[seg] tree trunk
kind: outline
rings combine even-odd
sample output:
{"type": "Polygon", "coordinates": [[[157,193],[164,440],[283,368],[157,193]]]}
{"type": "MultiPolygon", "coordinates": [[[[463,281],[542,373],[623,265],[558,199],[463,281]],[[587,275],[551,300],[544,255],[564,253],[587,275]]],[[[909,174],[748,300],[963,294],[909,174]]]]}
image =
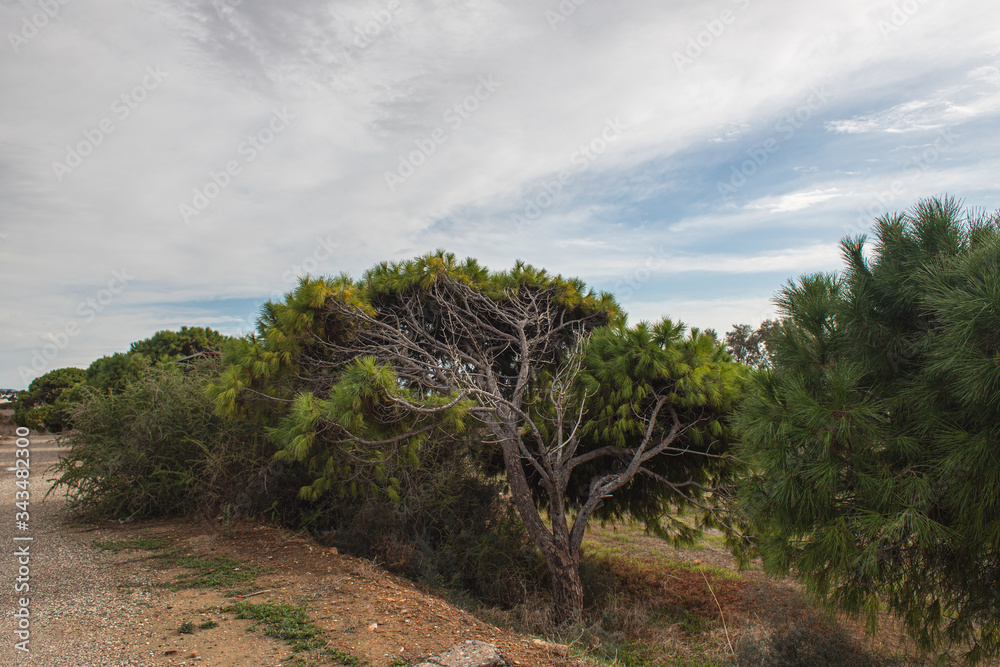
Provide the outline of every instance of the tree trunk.
{"type": "Polygon", "coordinates": [[[545,526],[532,499],[532,495],[521,462],[515,419],[509,418],[513,427],[506,432],[498,427],[494,427],[493,432],[501,442],[508,482],[511,490],[512,500],[532,541],[545,558],[552,580],[553,596],[560,622],[578,623],[582,621],[583,599],[583,589],[579,571],[579,544],[574,544],[568,528],[562,498],[557,494],[566,492],[564,483],[557,489],[549,489],[552,530],[545,526]]]}
{"type": "Polygon", "coordinates": [[[561,621],[575,624],[582,623],[583,599],[583,588],[580,576],[579,565],[579,552],[571,553],[568,548],[564,550],[558,548],[545,555],[552,579],[552,587],[555,604],[561,621]]]}

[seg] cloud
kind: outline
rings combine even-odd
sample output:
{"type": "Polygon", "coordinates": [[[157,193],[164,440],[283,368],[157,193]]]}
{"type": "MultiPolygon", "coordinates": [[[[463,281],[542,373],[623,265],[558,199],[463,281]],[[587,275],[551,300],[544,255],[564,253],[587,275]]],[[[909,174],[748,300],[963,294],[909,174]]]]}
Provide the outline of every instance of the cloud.
{"type": "MultiPolygon", "coordinates": [[[[427,3],[307,0],[272,3],[151,0],[127,6],[66,4],[49,24],[0,61],[0,213],[0,279],[5,287],[5,308],[0,313],[0,385],[22,385],[17,366],[73,319],[78,301],[98,292],[122,266],[137,277],[126,292],[71,340],[58,359],[82,364],[164,326],[210,322],[233,327],[244,314],[230,312],[233,300],[249,303],[289,290],[299,274],[359,273],[375,263],[445,247],[503,269],[520,257],[553,271],[613,285],[666,247],[658,274],[679,282],[694,274],[718,300],[731,293],[733,275],[772,278],[828,265],[844,224],[883,198],[893,207],[945,189],[985,206],[995,201],[996,132],[962,132],[973,123],[994,123],[998,109],[996,60],[983,50],[991,38],[979,17],[993,10],[985,1],[961,0],[939,11],[927,5],[887,41],[876,23],[892,13],[893,0],[845,0],[817,15],[812,7],[794,2],[583,3],[554,26],[545,14],[559,3],[527,0],[461,0],[427,3]],[[831,90],[830,103],[790,138],[727,208],[715,192],[719,162],[745,153],[818,86],[831,90]],[[955,125],[957,142],[920,172],[902,163],[929,150],[922,130],[955,125]],[[214,184],[220,191],[186,224],[178,210],[214,184]],[[548,195],[553,202],[521,229],[512,228],[511,217],[548,195]],[[132,99],[149,66],[167,72],[161,84],[132,99]],[[282,132],[262,135],[276,109],[295,115],[282,132]],[[60,180],[53,167],[72,151],[89,153],[60,180]],[[698,58],[679,72],[673,55],[703,41],[698,58]],[[627,128],[597,152],[605,125],[616,118],[627,128]],[[414,172],[393,190],[385,179],[407,160],[414,172]],[[500,82],[493,95],[475,97],[482,76],[500,82]],[[564,169],[574,177],[553,196],[547,189],[564,169]],[[268,141],[252,158],[241,150],[250,138],[268,141]],[[725,9],[737,16],[720,32],[714,22],[725,9]],[[583,147],[594,153],[582,170],[573,161],[583,147]],[[116,111],[123,95],[136,104],[125,118],[116,111]],[[878,199],[898,179],[902,193],[878,199]],[[106,118],[115,126],[90,142],[106,118]]],[[[0,34],[21,31],[32,3],[0,5],[0,34]]]]}
{"type": "Polygon", "coordinates": [[[842,196],[836,187],[821,189],[815,189],[807,191],[790,193],[779,197],[768,197],[752,201],[747,204],[747,208],[767,210],[772,213],[782,213],[800,211],[820,203],[842,196]]]}
{"type": "Polygon", "coordinates": [[[774,319],[777,310],[767,295],[740,299],[724,298],[705,300],[673,300],[633,302],[626,305],[630,323],[645,321],[655,322],[664,317],[669,317],[675,321],[679,320],[690,326],[714,329],[721,338],[734,324],[745,323],[756,326],[766,319],[774,319]]]}
{"type": "Polygon", "coordinates": [[[826,125],[831,131],[846,134],[883,133],[897,134],[935,130],[1000,114],[1000,70],[994,65],[985,65],[966,72],[967,83],[938,90],[932,96],[900,103],[877,113],[855,116],[849,119],[831,121],[826,125]]]}

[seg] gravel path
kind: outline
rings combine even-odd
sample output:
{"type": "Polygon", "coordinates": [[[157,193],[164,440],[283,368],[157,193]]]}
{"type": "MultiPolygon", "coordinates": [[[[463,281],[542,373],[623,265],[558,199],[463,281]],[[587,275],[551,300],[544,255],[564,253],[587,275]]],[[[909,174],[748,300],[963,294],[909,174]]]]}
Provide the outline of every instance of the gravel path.
{"type": "Polygon", "coordinates": [[[16,445],[13,437],[0,440],[0,508],[0,535],[3,557],[0,566],[0,606],[4,611],[0,644],[0,665],[50,667],[130,667],[150,664],[138,650],[135,639],[145,633],[143,613],[151,607],[155,593],[121,584],[139,576],[138,568],[122,567],[101,556],[91,545],[99,533],[66,525],[62,511],[65,499],[55,493],[42,501],[51,484],[51,476],[45,472],[57,459],[60,451],[52,437],[31,435],[30,439],[29,517],[27,530],[19,529],[15,494],[19,491],[14,465],[16,445]],[[16,635],[18,620],[14,615],[22,597],[28,597],[28,652],[17,648],[22,639],[16,635]],[[27,579],[19,573],[18,551],[27,546],[27,579]],[[27,584],[31,591],[16,591],[15,586],[27,584]],[[32,537],[30,541],[14,537],[32,537]]]}

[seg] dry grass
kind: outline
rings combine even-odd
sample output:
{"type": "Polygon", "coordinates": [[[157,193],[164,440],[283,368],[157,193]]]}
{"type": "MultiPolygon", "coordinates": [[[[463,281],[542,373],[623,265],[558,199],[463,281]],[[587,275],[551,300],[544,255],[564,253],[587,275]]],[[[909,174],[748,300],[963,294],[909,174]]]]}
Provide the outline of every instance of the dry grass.
{"type": "Polygon", "coordinates": [[[512,609],[486,609],[478,612],[485,620],[567,645],[600,664],[624,667],[652,665],[705,666],[714,665],[810,667],[879,667],[959,664],[954,656],[943,656],[942,663],[921,655],[888,616],[877,635],[868,636],[860,623],[810,603],[794,580],[772,580],[754,567],[741,573],[718,535],[709,535],[696,546],[678,549],[631,526],[618,525],[589,529],[582,572],[587,593],[587,608],[582,626],[559,626],[548,595],[542,592],[512,609]]]}

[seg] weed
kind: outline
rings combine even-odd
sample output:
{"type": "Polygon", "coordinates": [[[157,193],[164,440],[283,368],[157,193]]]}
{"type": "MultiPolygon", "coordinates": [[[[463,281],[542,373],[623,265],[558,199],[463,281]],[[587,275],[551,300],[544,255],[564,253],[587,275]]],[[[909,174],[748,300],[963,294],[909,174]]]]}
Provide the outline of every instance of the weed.
{"type": "MultiPolygon", "coordinates": [[[[369,663],[362,661],[358,658],[347,653],[335,647],[327,647],[326,653],[344,667],[360,667],[369,663]]],[[[403,667],[408,667],[405,661],[394,660],[390,667],[400,665],[403,667]]]]}
{"type": "Polygon", "coordinates": [[[251,566],[240,560],[222,556],[186,556],[173,555],[173,564],[193,570],[191,573],[179,575],[173,582],[165,585],[173,590],[178,590],[186,588],[230,588],[237,584],[250,582],[255,580],[261,569],[251,566]]]}
{"type": "Polygon", "coordinates": [[[213,620],[209,620],[199,624],[198,628],[204,630],[211,629],[218,626],[217,622],[213,620]]]}
{"type": "Polygon", "coordinates": [[[138,538],[130,540],[96,541],[92,543],[93,547],[102,551],[110,551],[117,553],[127,550],[139,550],[154,551],[161,550],[167,546],[168,542],[162,539],[144,538],[138,538]]]}
{"type": "Polygon", "coordinates": [[[183,623],[178,629],[178,634],[193,634],[196,628],[194,623],[188,621],[183,623]]]}
{"type": "Polygon", "coordinates": [[[327,643],[322,630],[311,622],[304,606],[296,606],[285,604],[264,603],[256,604],[240,602],[222,611],[235,611],[236,618],[253,620],[264,625],[266,635],[288,641],[295,652],[321,648],[327,643]]]}

